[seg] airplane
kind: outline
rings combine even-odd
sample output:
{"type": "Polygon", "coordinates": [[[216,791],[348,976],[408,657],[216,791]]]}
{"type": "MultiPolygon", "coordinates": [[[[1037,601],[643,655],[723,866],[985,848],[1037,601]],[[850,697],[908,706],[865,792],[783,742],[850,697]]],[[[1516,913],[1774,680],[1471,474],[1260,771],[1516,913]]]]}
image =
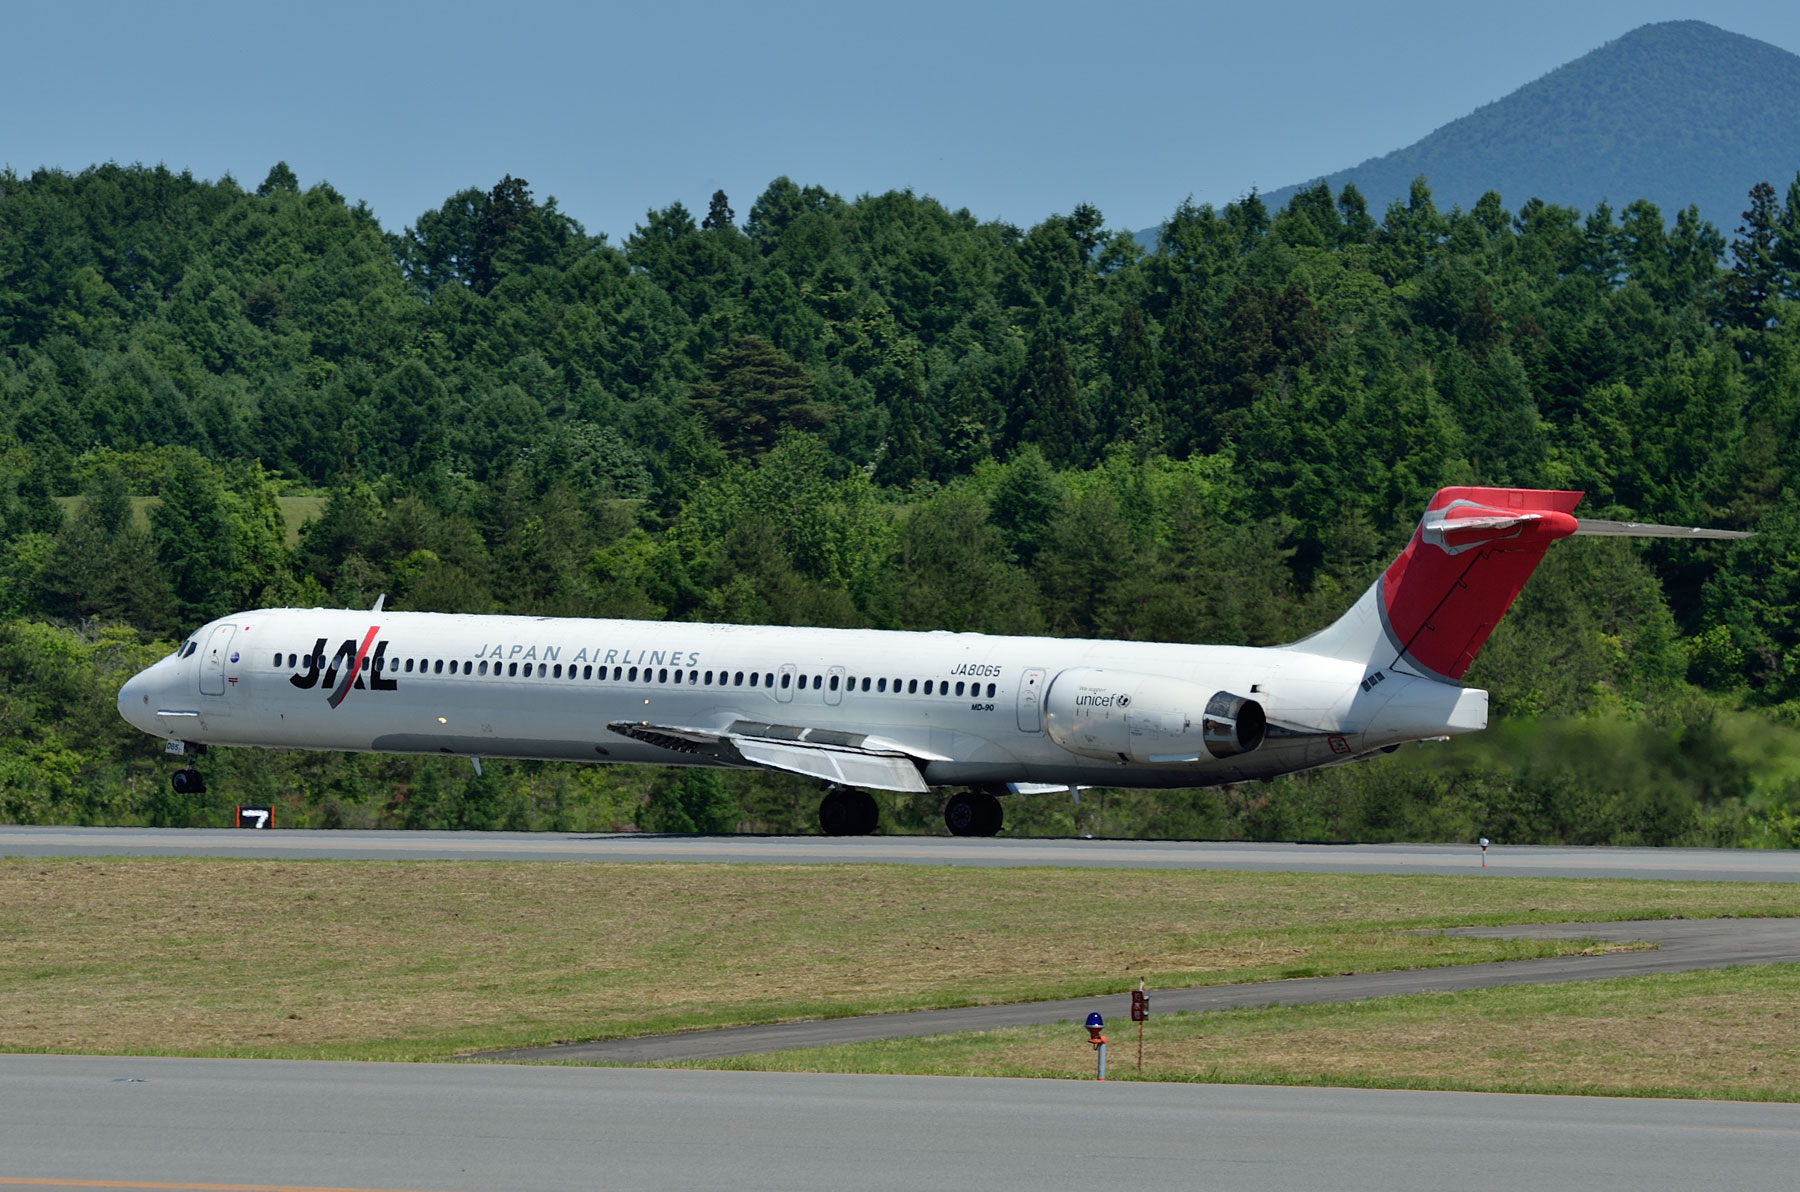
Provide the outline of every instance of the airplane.
{"type": "Polygon", "coordinates": [[[1576,534],[1721,539],[1749,537],[1746,532],[1576,519],[1579,491],[1447,486],[1432,497],[1406,548],[1335,623],[1287,646],[1255,647],[988,635],[390,611],[280,608],[240,612],[202,626],[172,654],[127,680],[117,696],[121,716],[190,761],[171,776],[178,793],[205,790],[193,757],[214,746],[418,754],[486,758],[758,768],[806,777],[826,787],[817,815],[826,835],[865,835],[878,826],[872,790],[915,793],[951,786],[944,823],[957,836],[993,836],[1004,823],[999,796],[1106,787],[1165,789],[1226,785],[1373,757],[1410,743],[1485,729],[1489,695],[1459,682],[1554,540],[1576,534]]]}

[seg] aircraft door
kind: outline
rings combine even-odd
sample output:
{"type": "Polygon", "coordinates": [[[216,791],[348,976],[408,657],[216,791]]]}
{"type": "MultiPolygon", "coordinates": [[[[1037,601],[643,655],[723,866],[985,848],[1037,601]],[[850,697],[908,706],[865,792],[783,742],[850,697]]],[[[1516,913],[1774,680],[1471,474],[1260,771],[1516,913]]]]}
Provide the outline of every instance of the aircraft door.
{"type": "Polygon", "coordinates": [[[226,623],[215,627],[199,656],[199,690],[203,695],[224,696],[226,689],[226,665],[235,628],[235,623],[226,623]]]}
{"type": "Polygon", "coordinates": [[[1045,675],[1045,670],[1041,668],[1030,668],[1024,671],[1021,679],[1017,707],[1017,721],[1019,729],[1024,732],[1035,733],[1042,730],[1041,707],[1045,675]]]}
{"type": "Polygon", "coordinates": [[[824,696],[825,702],[830,705],[837,705],[841,702],[845,679],[845,668],[841,666],[828,667],[824,696]]]}
{"type": "Polygon", "coordinates": [[[779,702],[788,703],[792,701],[794,693],[794,684],[797,668],[795,664],[782,664],[779,668],[779,676],[777,681],[776,696],[779,702]]]}

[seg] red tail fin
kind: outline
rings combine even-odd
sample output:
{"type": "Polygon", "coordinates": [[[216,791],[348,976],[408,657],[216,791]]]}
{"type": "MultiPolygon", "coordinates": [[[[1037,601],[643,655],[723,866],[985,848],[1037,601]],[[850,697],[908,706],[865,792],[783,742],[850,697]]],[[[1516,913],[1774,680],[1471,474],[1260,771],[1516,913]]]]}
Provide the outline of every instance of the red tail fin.
{"type": "Polygon", "coordinates": [[[1388,567],[1380,582],[1380,613],[1390,640],[1405,660],[1428,674],[1459,680],[1537,566],[1550,542],[1574,533],[1578,523],[1571,513],[1583,494],[1563,491],[1459,487],[1436,492],[1405,551],[1388,567]]]}

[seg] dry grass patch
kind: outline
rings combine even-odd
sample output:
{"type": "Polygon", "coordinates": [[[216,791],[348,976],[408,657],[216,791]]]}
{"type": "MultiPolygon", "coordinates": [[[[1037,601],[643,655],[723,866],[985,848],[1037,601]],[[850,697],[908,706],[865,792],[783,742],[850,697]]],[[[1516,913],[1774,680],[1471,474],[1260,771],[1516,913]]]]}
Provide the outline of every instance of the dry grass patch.
{"type": "Polygon", "coordinates": [[[0,1050],[436,1059],[460,1051],[761,1021],[1073,996],[1130,988],[1140,976],[1160,987],[1561,954],[1580,942],[1462,939],[1410,934],[1417,927],[1688,915],[1789,913],[1791,888],[1728,883],[1589,882],[1487,877],[1422,877],[1092,870],[491,863],[12,859],[0,862],[0,1050]]]}
{"type": "MultiPolygon", "coordinates": [[[[1135,1073],[1135,1028],[1121,1020],[1110,1029],[1109,1078],[1129,1079],[1776,1100],[1800,1101],[1800,965],[1774,965],[1625,979],[1386,998],[1350,1003],[1174,1015],[1147,1023],[1144,1071],[1135,1073]]],[[[778,1070],[1092,1078],[1095,1063],[1080,1026],[1070,1024],[776,1053],[699,1066],[778,1070]]]]}

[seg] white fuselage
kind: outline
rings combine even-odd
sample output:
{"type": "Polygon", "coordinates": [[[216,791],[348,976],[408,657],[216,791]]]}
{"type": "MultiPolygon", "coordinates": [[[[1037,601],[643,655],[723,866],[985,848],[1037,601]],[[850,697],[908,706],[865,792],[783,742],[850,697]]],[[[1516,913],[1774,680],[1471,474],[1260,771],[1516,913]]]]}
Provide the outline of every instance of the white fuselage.
{"type": "Polygon", "coordinates": [[[684,765],[721,763],[621,734],[607,725],[628,722],[725,734],[755,726],[754,737],[853,735],[862,747],[911,757],[929,786],[1022,783],[1167,788],[1229,783],[1344,761],[1396,743],[1485,727],[1487,693],[1293,648],[1259,648],[902,632],[316,609],[245,612],[204,626],[177,653],[132,678],[119,693],[120,712],[136,727],[170,740],[209,745],[684,765]],[[1257,747],[1223,758],[1196,750],[1181,733],[1184,714],[1198,726],[1200,707],[1147,713],[1140,698],[1127,734],[1168,733],[1175,745],[1083,746],[1072,735],[1095,727],[1056,721],[1055,707],[1072,708],[1077,675],[1089,692],[1121,679],[1120,692],[1227,692],[1259,703],[1270,728],[1257,747]]]}

